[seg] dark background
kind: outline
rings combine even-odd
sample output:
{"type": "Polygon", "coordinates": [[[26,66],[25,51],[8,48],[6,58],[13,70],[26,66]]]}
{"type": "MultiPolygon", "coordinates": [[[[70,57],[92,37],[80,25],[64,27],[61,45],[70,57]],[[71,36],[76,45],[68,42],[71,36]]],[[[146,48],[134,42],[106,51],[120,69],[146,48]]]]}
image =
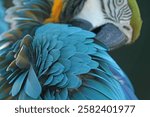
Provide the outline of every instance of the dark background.
{"type": "Polygon", "coordinates": [[[131,80],[134,86],[135,90],[136,93],[139,98],[143,100],[150,100],[150,0],[137,0],[140,8],[143,21],[143,25],[141,35],[139,39],[133,44],[119,49],[112,52],[111,53],[113,57],[121,67],[127,74],[131,80]]]}

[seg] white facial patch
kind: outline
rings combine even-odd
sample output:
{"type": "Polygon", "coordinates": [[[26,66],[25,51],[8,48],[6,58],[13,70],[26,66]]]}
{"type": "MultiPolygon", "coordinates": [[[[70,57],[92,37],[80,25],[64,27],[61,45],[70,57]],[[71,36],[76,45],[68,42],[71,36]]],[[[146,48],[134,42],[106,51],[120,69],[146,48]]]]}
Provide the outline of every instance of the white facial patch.
{"type": "Polygon", "coordinates": [[[128,0],[87,0],[84,5],[84,6],[79,14],[73,18],[80,18],[89,21],[93,26],[93,28],[95,28],[103,25],[107,23],[111,23],[115,25],[127,36],[128,40],[127,44],[131,42],[133,30],[130,24],[130,20],[131,20],[132,13],[131,9],[130,9],[128,4],[128,0]]]}
{"type": "Polygon", "coordinates": [[[104,14],[103,14],[101,6],[100,0],[87,0],[85,3],[84,7],[83,8],[80,13],[76,16],[73,18],[79,18],[84,19],[88,21],[92,24],[94,28],[98,27],[104,24],[105,24],[104,14]]]}

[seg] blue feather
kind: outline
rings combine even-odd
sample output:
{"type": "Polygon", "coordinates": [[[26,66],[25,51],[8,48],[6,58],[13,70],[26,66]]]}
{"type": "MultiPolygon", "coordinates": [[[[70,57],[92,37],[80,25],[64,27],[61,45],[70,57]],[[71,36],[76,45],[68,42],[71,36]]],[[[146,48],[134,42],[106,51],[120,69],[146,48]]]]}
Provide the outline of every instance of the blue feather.
{"type": "Polygon", "coordinates": [[[65,74],[64,77],[62,81],[57,85],[61,88],[62,88],[66,87],[69,83],[69,82],[68,78],[65,74]]]}
{"type": "Polygon", "coordinates": [[[25,91],[27,95],[35,99],[39,97],[41,93],[42,89],[37,77],[34,71],[32,66],[31,66],[28,74],[26,83],[25,84],[25,91]]]}
{"type": "Polygon", "coordinates": [[[85,81],[83,85],[87,87],[95,90],[101,93],[105,96],[110,99],[117,99],[116,96],[116,95],[112,89],[104,83],[103,82],[99,82],[95,80],[87,79],[85,79],[85,81]]]}
{"type": "Polygon", "coordinates": [[[55,92],[49,92],[51,91],[47,90],[45,96],[44,94],[44,99],[47,100],[54,100],[55,98],[54,94],[53,93],[55,92]]]}
{"type": "Polygon", "coordinates": [[[67,87],[70,88],[74,89],[75,87],[75,89],[80,87],[81,83],[82,83],[80,79],[76,76],[73,74],[67,74],[68,79],[68,83],[67,87]]]}
{"type": "Polygon", "coordinates": [[[68,59],[74,55],[75,55],[76,51],[76,48],[73,46],[68,46],[61,49],[61,58],[66,59],[68,59]]]}
{"type": "Polygon", "coordinates": [[[62,81],[64,77],[64,75],[62,74],[60,75],[58,75],[54,77],[52,82],[51,82],[50,86],[56,85],[62,81]]]}
{"type": "Polygon", "coordinates": [[[59,99],[63,100],[67,100],[68,96],[68,91],[65,87],[60,93],[60,97],[62,97],[59,99]]]}
{"type": "Polygon", "coordinates": [[[35,99],[29,96],[25,93],[24,89],[23,88],[19,94],[18,100],[33,100],[35,99]]]}
{"type": "MultiPolygon", "coordinates": [[[[107,50],[102,44],[98,44],[92,39],[96,36],[93,32],[86,31],[76,27],[72,27],[65,24],[47,24],[35,29],[34,37],[33,35],[30,36],[28,35],[17,41],[11,44],[3,50],[1,51],[3,54],[0,58],[0,68],[1,76],[5,79],[0,81],[0,94],[3,94],[3,88],[9,88],[11,92],[1,96],[4,97],[12,96],[12,98],[21,99],[42,99],[51,100],[56,99],[60,100],[73,99],[88,99],[92,100],[119,99],[137,99],[135,95],[131,84],[128,78],[113,59],[110,56],[107,52],[107,50]],[[29,42],[28,37],[31,37],[29,42]]],[[[20,28],[26,24],[20,21],[30,24],[25,21],[26,19],[19,18],[16,22],[20,23],[17,28],[20,28]]],[[[24,31],[25,30],[29,29],[30,25],[24,27],[24,31]]],[[[8,32],[12,35],[17,34],[14,32],[8,32]]],[[[30,7],[27,11],[21,11],[24,12],[30,11],[30,7]]],[[[36,3],[36,1],[32,1],[31,3],[36,3]]],[[[32,11],[37,11],[37,8],[32,11]]],[[[25,3],[30,3],[26,1],[25,3]]]]}
{"type": "Polygon", "coordinates": [[[18,78],[13,85],[12,90],[11,89],[12,96],[16,96],[19,92],[21,89],[23,83],[27,75],[27,72],[26,72],[22,74],[18,77],[18,78]]]}
{"type": "Polygon", "coordinates": [[[74,100],[88,100],[88,99],[84,94],[83,95],[81,91],[75,91],[77,92],[73,92],[71,96],[71,99],[74,100]]]}
{"type": "Polygon", "coordinates": [[[97,91],[94,89],[83,86],[80,90],[81,90],[82,94],[86,96],[84,97],[87,97],[87,99],[92,100],[107,100],[111,99],[105,96],[101,93],[97,91]]]}
{"type": "Polygon", "coordinates": [[[55,62],[55,66],[54,64],[48,73],[48,75],[53,74],[55,75],[56,73],[56,75],[62,73],[64,71],[64,67],[61,63],[57,62],[56,64],[55,62]]]}
{"type": "Polygon", "coordinates": [[[44,85],[49,85],[53,80],[54,79],[53,76],[49,76],[51,77],[48,77],[44,85]]]}
{"type": "Polygon", "coordinates": [[[6,1],[1,0],[0,3],[0,25],[1,23],[0,28],[0,34],[1,34],[6,31],[8,30],[8,23],[6,23],[5,19],[4,21],[5,15],[5,10],[6,10],[4,6],[4,2],[6,1]]]}

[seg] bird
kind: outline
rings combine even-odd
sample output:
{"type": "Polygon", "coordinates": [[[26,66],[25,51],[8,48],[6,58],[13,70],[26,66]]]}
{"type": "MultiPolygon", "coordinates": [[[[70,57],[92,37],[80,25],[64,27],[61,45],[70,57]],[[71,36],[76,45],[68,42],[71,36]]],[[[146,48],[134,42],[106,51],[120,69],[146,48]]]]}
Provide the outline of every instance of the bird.
{"type": "Polygon", "coordinates": [[[27,27],[26,22],[30,23],[35,27],[41,24],[50,22],[61,23],[65,23],[80,27],[85,29],[91,31],[95,32],[97,34],[96,39],[97,41],[101,42],[107,47],[111,50],[113,50],[125,45],[130,44],[134,42],[137,40],[140,34],[142,26],[142,19],[141,17],[139,8],[137,3],[136,0],[43,0],[45,1],[37,0],[28,1],[26,0],[20,1],[14,0],[15,7],[10,8],[7,13],[9,14],[7,20],[8,22],[12,23],[12,26],[17,25],[21,22],[23,22],[22,25],[26,25],[21,27],[27,27]],[[19,7],[25,7],[26,10],[21,11],[19,7]],[[20,19],[16,16],[21,15],[21,12],[23,15],[21,19],[20,19]],[[111,28],[113,30],[112,33],[110,33],[111,28]],[[33,3],[36,6],[31,6],[33,3]],[[102,27],[105,31],[101,30],[102,27]],[[108,31],[109,31],[109,33],[104,33],[108,31]],[[114,36],[113,39],[110,37],[114,36]],[[24,14],[25,16],[27,18],[24,18],[24,14]],[[26,3],[23,5],[21,4],[26,3]],[[31,11],[30,6],[32,9],[31,11]],[[41,5],[38,4],[41,3],[41,5]],[[45,8],[42,7],[45,6],[45,8]]]}
{"type": "Polygon", "coordinates": [[[1,36],[0,45],[9,44],[0,50],[0,99],[32,100],[136,100],[138,99],[134,91],[132,84],[127,76],[123,71],[108,53],[111,49],[106,44],[96,38],[100,36],[104,38],[111,34],[112,38],[116,37],[116,33],[121,36],[124,32],[111,22],[101,25],[101,31],[97,33],[93,31],[93,22],[89,21],[85,18],[76,18],[84,10],[84,6],[87,1],[81,0],[75,0],[77,1],[69,0],[64,1],[60,0],[20,0],[22,1],[12,0],[15,6],[10,8],[6,11],[7,15],[7,20],[10,24],[11,29],[2,35],[1,36]],[[73,11],[68,17],[64,14],[73,11]],[[113,29],[112,33],[108,29],[111,27],[113,29]],[[73,7],[69,7],[69,5],[73,5],[73,7]]]}

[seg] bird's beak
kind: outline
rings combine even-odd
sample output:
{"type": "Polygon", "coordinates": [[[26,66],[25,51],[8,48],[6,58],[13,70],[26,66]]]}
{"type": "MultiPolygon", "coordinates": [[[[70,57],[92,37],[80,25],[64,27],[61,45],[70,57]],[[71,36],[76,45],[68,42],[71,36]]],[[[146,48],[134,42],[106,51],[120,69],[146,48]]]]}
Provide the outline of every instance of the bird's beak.
{"type": "Polygon", "coordinates": [[[96,41],[103,43],[109,50],[113,50],[118,48],[126,44],[128,40],[128,38],[119,28],[112,24],[108,23],[108,24],[103,25],[97,32],[96,38],[95,36],[96,41]]]}
{"type": "Polygon", "coordinates": [[[94,29],[92,24],[86,20],[82,19],[74,19],[72,20],[68,23],[74,26],[82,28],[82,29],[94,32],[96,34],[95,41],[97,44],[101,44],[100,43],[106,48],[109,50],[113,50],[118,48],[126,44],[128,40],[128,38],[119,28],[114,25],[109,23],[102,26],[98,27],[95,29],[94,29]]]}

